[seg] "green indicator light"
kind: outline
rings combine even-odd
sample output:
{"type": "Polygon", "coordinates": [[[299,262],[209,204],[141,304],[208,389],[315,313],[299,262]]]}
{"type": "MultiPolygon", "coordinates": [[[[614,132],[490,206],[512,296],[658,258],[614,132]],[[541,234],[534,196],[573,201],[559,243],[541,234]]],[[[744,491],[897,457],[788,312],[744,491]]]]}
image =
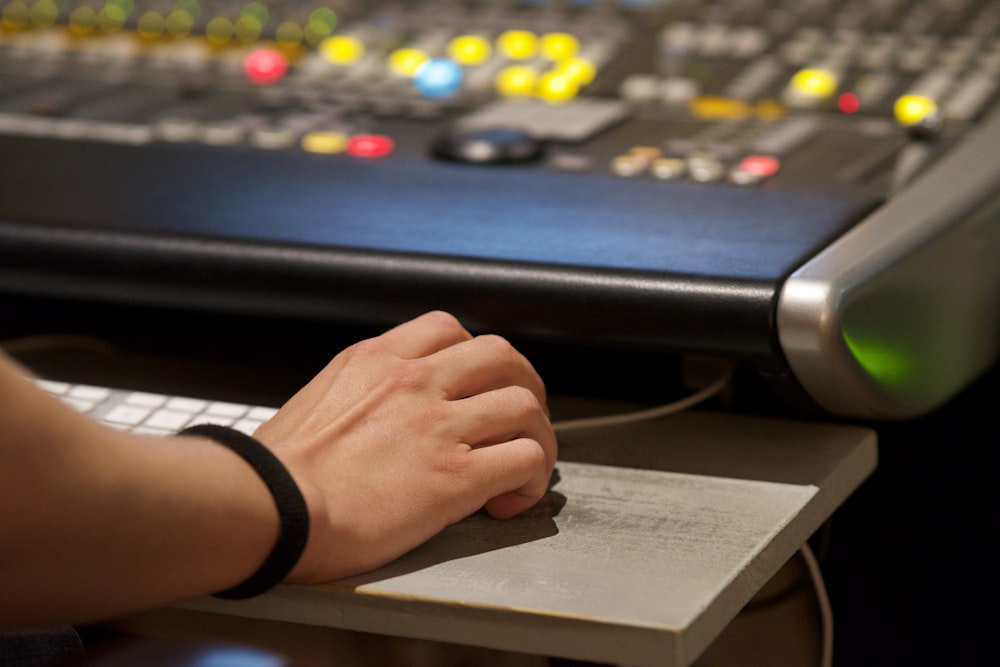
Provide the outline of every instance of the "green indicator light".
{"type": "Polygon", "coordinates": [[[202,9],[200,3],[196,0],[178,0],[174,6],[174,11],[181,11],[185,12],[195,19],[201,14],[202,9]]]}
{"type": "Polygon", "coordinates": [[[137,31],[140,36],[146,39],[155,39],[161,37],[165,29],[165,21],[162,15],[154,11],[148,11],[140,17],[137,26],[137,31]]]}
{"type": "Polygon", "coordinates": [[[303,32],[301,27],[293,21],[288,21],[283,23],[276,29],[275,36],[276,40],[283,45],[291,46],[299,44],[303,38],[303,32]]]}
{"type": "Polygon", "coordinates": [[[854,335],[849,335],[845,330],[841,336],[857,362],[870,376],[888,386],[903,386],[912,380],[916,370],[913,359],[891,343],[882,341],[866,340],[862,337],[854,335]]]}
{"type": "Polygon", "coordinates": [[[3,27],[11,29],[19,29],[27,26],[30,18],[30,11],[27,5],[20,0],[16,0],[6,5],[0,15],[3,27]]]}
{"type": "Polygon", "coordinates": [[[334,11],[326,7],[321,7],[314,10],[309,14],[308,23],[311,28],[318,33],[329,34],[336,27],[338,20],[334,11]],[[322,27],[325,26],[325,33],[322,27]]]}
{"type": "Polygon", "coordinates": [[[116,5],[107,5],[97,14],[97,24],[101,30],[108,33],[115,32],[121,29],[127,17],[123,9],[116,5]]]}
{"type": "Polygon", "coordinates": [[[78,35],[85,35],[91,32],[97,23],[97,14],[91,7],[85,6],[80,6],[73,10],[69,17],[69,24],[71,32],[78,35]]]}
{"type": "Polygon", "coordinates": [[[206,25],[205,32],[208,39],[212,44],[219,45],[224,44],[230,40],[234,31],[234,26],[226,17],[218,16],[211,19],[206,25]]]}
{"type": "Polygon", "coordinates": [[[108,0],[105,4],[105,9],[114,8],[121,12],[121,16],[128,17],[134,12],[134,4],[133,0],[108,0]]]}
{"type": "Polygon", "coordinates": [[[176,9],[168,15],[166,22],[166,27],[168,32],[172,35],[178,37],[187,36],[191,32],[194,25],[194,18],[188,11],[181,9],[176,9]]]}
{"type": "Polygon", "coordinates": [[[261,28],[267,24],[269,20],[269,13],[267,8],[262,4],[258,2],[251,2],[243,7],[240,13],[240,20],[241,20],[247,17],[253,17],[258,21],[261,28]]]}
{"type": "Polygon", "coordinates": [[[263,25],[257,17],[252,15],[242,15],[235,25],[235,33],[240,39],[247,42],[255,40],[259,37],[262,31],[263,25]]]}
{"type": "Polygon", "coordinates": [[[39,0],[30,8],[30,16],[32,24],[38,27],[48,27],[55,23],[59,15],[59,8],[53,0],[39,0]]]}

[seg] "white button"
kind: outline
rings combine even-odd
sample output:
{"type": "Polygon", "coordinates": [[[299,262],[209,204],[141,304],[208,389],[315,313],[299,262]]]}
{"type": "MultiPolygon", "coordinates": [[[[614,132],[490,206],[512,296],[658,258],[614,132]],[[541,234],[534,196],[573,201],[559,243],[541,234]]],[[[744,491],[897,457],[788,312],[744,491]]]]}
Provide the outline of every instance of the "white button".
{"type": "Polygon", "coordinates": [[[254,407],[248,412],[247,417],[249,419],[256,420],[262,422],[266,421],[272,418],[279,411],[275,408],[261,407],[254,407]]]}
{"type": "Polygon", "coordinates": [[[170,399],[165,406],[166,408],[194,413],[202,411],[208,405],[207,401],[197,399],[181,397],[176,397],[170,399]]]}
{"type": "Polygon", "coordinates": [[[93,409],[95,404],[94,402],[62,395],[61,399],[65,404],[77,411],[82,413],[86,413],[93,409]]]}
{"type": "Polygon", "coordinates": [[[138,406],[132,406],[124,404],[120,404],[108,411],[102,418],[103,421],[129,425],[136,425],[140,423],[150,414],[150,409],[138,406]]]}
{"type": "Polygon", "coordinates": [[[143,423],[143,427],[170,430],[177,430],[182,428],[190,421],[191,417],[190,413],[161,409],[156,412],[143,423]]]}
{"type": "Polygon", "coordinates": [[[111,391],[106,388],[87,385],[78,385],[70,389],[69,396],[76,398],[98,402],[104,400],[110,395],[111,391]]]}
{"type": "Polygon", "coordinates": [[[161,394],[148,393],[144,392],[133,392],[126,397],[125,402],[129,404],[153,408],[160,407],[168,398],[161,394]]]}
{"type": "Polygon", "coordinates": [[[248,435],[252,435],[262,422],[250,419],[241,419],[232,425],[232,428],[248,435]]]}
{"type": "Polygon", "coordinates": [[[206,413],[210,415],[218,415],[235,418],[239,418],[247,412],[248,406],[239,404],[220,402],[215,402],[208,406],[206,413]]]}
{"type": "Polygon", "coordinates": [[[36,383],[40,388],[51,394],[58,395],[66,393],[69,389],[70,385],[66,383],[47,380],[37,380],[36,383]]]}

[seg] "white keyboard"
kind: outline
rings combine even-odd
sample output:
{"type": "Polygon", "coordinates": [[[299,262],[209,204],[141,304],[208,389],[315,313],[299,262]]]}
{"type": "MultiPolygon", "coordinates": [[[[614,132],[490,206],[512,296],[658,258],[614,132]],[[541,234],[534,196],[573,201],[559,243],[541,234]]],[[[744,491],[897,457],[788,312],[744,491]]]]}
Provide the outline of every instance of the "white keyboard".
{"type": "Polygon", "coordinates": [[[251,435],[258,426],[276,413],[277,409],[238,403],[216,401],[154,393],[125,390],[84,384],[76,384],[47,380],[37,380],[36,384],[78,411],[114,428],[146,434],[169,434],[190,426],[206,423],[228,426],[251,435]]]}

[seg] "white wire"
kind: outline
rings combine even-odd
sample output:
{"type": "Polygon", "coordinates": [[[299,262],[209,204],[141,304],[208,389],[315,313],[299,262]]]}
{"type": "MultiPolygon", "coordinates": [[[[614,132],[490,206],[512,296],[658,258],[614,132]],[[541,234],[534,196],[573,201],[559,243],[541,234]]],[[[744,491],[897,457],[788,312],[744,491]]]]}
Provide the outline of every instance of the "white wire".
{"type": "Polygon", "coordinates": [[[833,616],[832,609],[822,573],[817,560],[807,542],[799,549],[807,568],[814,588],[821,619],[822,640],[820,662],[821,667],[832,667],[833,641],[833,616]]]}
{"type": "Polygon", "coordinates": [[[735,367],[731,367],[716,381],[695,393],[689,396],[670,403],[646,409],[618,414],[558,421],[552,424],[553,428],[557,433],[576,430],[618,425],[653,419],[677,413],[694,406],[720,393],[728,384],[732,377],[735,367]]]}

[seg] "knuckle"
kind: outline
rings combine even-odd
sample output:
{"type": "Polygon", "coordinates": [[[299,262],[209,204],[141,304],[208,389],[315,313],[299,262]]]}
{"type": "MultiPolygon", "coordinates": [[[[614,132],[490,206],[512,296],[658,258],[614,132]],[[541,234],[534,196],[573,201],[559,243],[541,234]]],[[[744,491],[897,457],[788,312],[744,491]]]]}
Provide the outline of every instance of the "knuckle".
{"type": "Polygon", "coordinates": [[[509,407],[513,413],[523,418],[534,417],[538,414],[544,412],[543,407],[538,397],[530,389],[520,386],[511,386],[508,391],[508,397],[509,407]]]}
{"type": "Polygon", "coordinates": [[[526,466],[535,469],[546,469],[550,463],[550,458],[540,442],[534,441],[536,446],[527,448],[524,454],[526,466]]]}
{"type": "Polygon", "coordinates": [[[473,467],[473,460],[466,451],[456,450],[451,452],[451,455],[444,458],[441,463],[441,467],[447,474],[462,478],[469,474],[473,467]]]}
{"type": "Polygon", "coordinates": [[[378,356],[382,353],[382,346],[378,338],[373,338],[360,341],[346,348],[341,354],[348,362],[363,362],[374,358],[378,356]]]}
{"type": "Polygon", "coordinates": [[[421,359],[416,359],[396,364],[388,371],[388,382],[392,388],[405,391],[418,391],[426,387],[428,383],[428,372],[426,360],[421,359]]]}
{"type": "Polygon", "coordinates": [[[432,433],[436,434],[446,430],[452,419],[452,412],[447,402],[441,401],[428,401],[423,404],[420,409],[420,423],[423,424],[426,431],[432,433]]]}
{"type": "Polygon", "coordinates": [[[443,329],[458,330],[464,331],[464,327],[456,316],[446,311],[440,310],[434,310],[425,314],[424,317],[430,320],[443,329]]]}
{"type": "Polygon", "coordinates": [[[494,334],[485,334],[477,337],[477,344],[481,347],[484,354],[487,354],[503,363],[513,363],[518,359],[519,355],[511,343],[501,336],[494,334]]]}

